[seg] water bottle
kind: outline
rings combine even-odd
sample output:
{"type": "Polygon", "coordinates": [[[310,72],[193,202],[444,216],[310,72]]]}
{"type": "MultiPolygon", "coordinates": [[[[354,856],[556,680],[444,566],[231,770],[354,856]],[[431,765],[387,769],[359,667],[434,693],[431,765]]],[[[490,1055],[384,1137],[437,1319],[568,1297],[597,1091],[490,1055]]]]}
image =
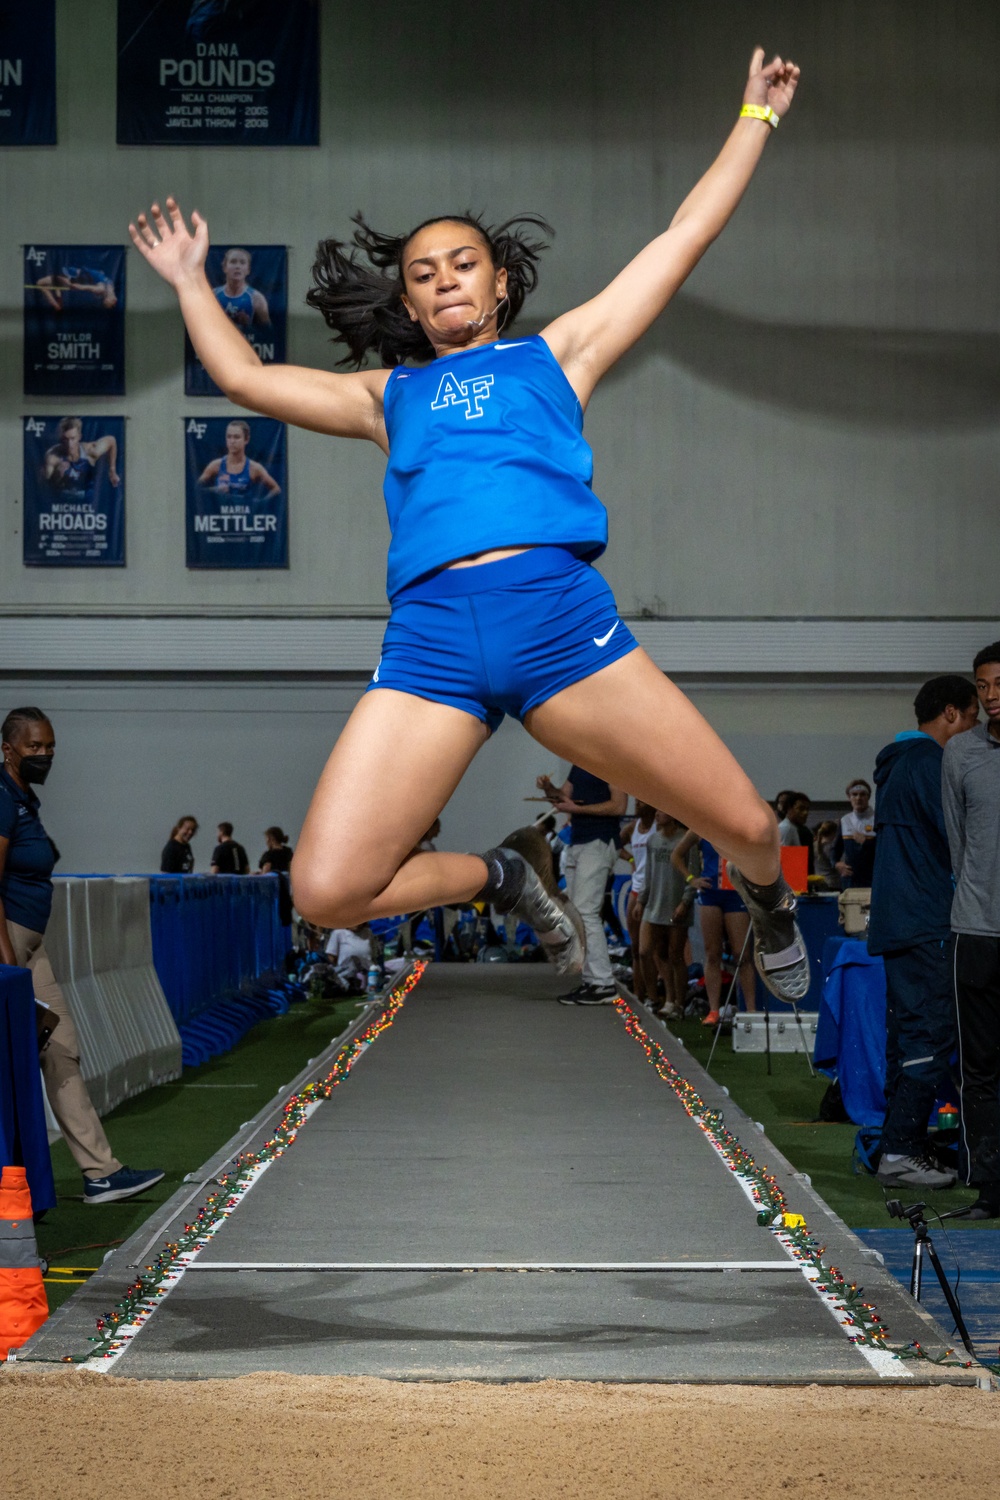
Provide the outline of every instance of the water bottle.
{"type": "Polygon", "coordinates": [[[367,985],[367,992],[370,994],[378,993],[381,988],[381,974],[379,966],[373,958],[368,968],[367,985]]]}

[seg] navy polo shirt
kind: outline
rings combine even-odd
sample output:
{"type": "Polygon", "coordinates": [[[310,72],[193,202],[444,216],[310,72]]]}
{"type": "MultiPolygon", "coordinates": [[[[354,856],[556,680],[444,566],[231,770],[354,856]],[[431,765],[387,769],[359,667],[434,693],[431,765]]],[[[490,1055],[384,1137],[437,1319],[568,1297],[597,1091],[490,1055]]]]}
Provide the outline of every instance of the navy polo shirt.
{"type": "Polygon", "coordinates": [[[44,829],[39,815],[40,801],[32,790],[22,791],[5,770],[0,768],[0,837],[7,839],[9,843],[4,869],[0,879],[0,896],[6,916],[11,922],[35,932],[44,933],[51,912],[52,898],[52,873],[56,860],[55,849],[44,829]]]}
{"type": "MultiPolygon", "coordinates": [[[[621,826],[621,818],[616,815],[595,815],[583,813],[571,815],[570,845],[577,845],[598,840],[611,841],[616,839],[621,826]]],[[[595,805],[610,800],[610,787],[607,782],[574,765],[571,769],[567,778],[572,790],[572,800],[585,805],[595,805]]]]}

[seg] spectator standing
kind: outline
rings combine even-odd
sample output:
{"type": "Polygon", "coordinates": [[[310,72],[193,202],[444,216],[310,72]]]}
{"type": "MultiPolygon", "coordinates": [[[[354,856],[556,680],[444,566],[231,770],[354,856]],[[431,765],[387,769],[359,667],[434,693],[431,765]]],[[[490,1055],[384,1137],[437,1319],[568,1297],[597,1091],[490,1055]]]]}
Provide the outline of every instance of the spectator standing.
{"type": "Polygon", "coordinates": [[[191,842],[199,826],[193,815],[185,815],[175,825],[166,844],[161,853],[160,873],[169,874],[191,874],[194,869],[194,855],[191,842]]]}
{"type": "Polygon", "coordinates": [[[289,873],[293,855],[287,836],[280,827],[273,825],[264,831],[266,847],[259,861],[259,871],[263,874],[276,874],[279,880],[278,895],[279,923],[286,928],[292,927],[293,911],[289,873]]]}
{"type": "Polygon", "coordinates": [[[218,824],[217,833],[218,842],[212,856],[211,867],[211,874],[248,874],[250,869],[249,862],[244,847],[233,838],[233,826],[229,821],[218,824]]]}
{"type": "Polygon", "coordinates": [[[807,822],[811,809],[811,801],[805,793],[795,792],[787,801],[785,814],[779,823],[779,838],[782,846],[797,847],[811,845],[812,839],[807,827],[807,822]]]}
{"type": "Polygon", "coordinates": [[[48,1101],[70,1152],[84,1176],[84,1202],[92,1206],[130,1198],[163,1179],[163,1170],[135,1170],[123,1165],[116,1159],[82,1078],[78,1038],[69,1006],[52,970],[43,941],[52,906],[52,873],[59,854],[41,823],[39,799],[33,788],[44,784],[53,764],[55,737],[51,723],[40,709],[24,706],[9,713],[0,727],[0,898],[0,962],[29,969],[36,998],[59,1019],[39,1058],[48,1101]]]}
{"type": "Polygon", "coordinates": [[[642,912],[639,947],[647,994],[657,1014],[674,1020],[683,1014],[687,990],[687,968],[685,952],[693,912],[694,884],[688,877],[696,875],[699,868],[697,851],[692,847],[688,852],[686,874],[674,865],[673,854],[688,830],[668,813],[656,812],[654,825],[646,847],[646,897],[642,912]],[[663,980],[664,1000],[662,1007],[657,1004],[657,978],[663,980]]]}
{"type": "Polygon", "coordinates": [[[987,720],[947,744],[943,765],[944,811],[956,883],[950,921],[954,936],[953,970],[958,1024],[963,1144],[967,1158],[967,1180],[979,1189],[979,1197],[966,1214],[973,1219],[1000,1217],[1000,902],[1000,640],[978,652],[974,662],[975,687],[987,720]]]}
{"type": "Polygon", "coordinates": [[[628,804],[626,792],[574,765],[562,787],[557,789],[547,775],[537,778],[537,785],[557,811],[570,815],[570,843],[562,861],[568,896],[584,922],[586,947],[581,986],[559,998],[561,1003],[582,1005],[611,1004],[617,994],[604,930],[602,911],[607,883],[617,857],[619,829],[628,804]]]}
{"type": "Polygon", "coordinates": [[[727,938],[734,959],[739,962],[739,984],[746,1010],[753,1013],[756,1009],[756,976],[751,945],[748,941],[749,917],[746,907],[735,890],[721,888],[720,856],[714,846],[691,830],[682,837],[671,856],[674,866],[686,883],[696,888],[702,935],[705,948],[705,985],[710,1009],[702,1023],[715,1026],[721,1019],[731,1019],[720,1012],[723,952],[727,938]],[[700,855],[701,875],[694,876],[687,865],[688,854],[697,843],[700,855]]]}
{"type": "Polygon", "coordinates": [[[850,805],[850,811],[841,817],[841,835],[843,843],[836,866],[847,887],[871,887],[874,862],[875,810],[871,803],[872,788],[865,778],[854,778],[845,789],[850,805]]]}
{"type": "Polygon", "coordinates": [[[813,834],[815,871],[826,890],[839,891],[841,887],[841,877],[836,865],[838,846],[841,842],[839,823],[833,820],[822,820],[813,834]]]}
{"type": "Polygon", "coordinates": [[[627,926],[632,955],[632,988],[636,998],[642,1001],[648,999],[655,1005],[657,994],[655,987],[650,994],[640,955],[640,932],[647,885],[647,849],[649,839],[654,829],[655,809],[636,798],[634,817],[620,831],[620,845],[631,852],[633,867],[627,910],[627,926]]]}
{"type": "Polygon", "coordinates": [[[972,728],[978,716],[976,689],[968,679],[952,675],[933,678],[922,686],[914,702],[917,729],[902,732],[879,753],[874,774],[878,793],[874,866],[868,938],[868,951],[883,957],[886,982],[886,1109],[878,1177],[883,1186],[924,1189],[945,1188],[954,1184],[956,1174],[939,1166],[929,1155],[927,1141],[928,1118],[938,1092],[950,1093],[949,1065],[956,1039],[950,936],[953,881],[942,799],[942,763],[950,740],[972,728]]]}

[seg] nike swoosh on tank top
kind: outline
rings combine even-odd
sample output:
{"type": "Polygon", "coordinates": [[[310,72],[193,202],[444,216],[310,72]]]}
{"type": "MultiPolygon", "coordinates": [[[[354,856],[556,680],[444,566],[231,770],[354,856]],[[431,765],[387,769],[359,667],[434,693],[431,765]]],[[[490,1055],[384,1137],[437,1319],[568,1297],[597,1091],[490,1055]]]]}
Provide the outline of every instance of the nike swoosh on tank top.
{"type": "Polygon", "coordinates": [[[594,457],[582,433],[583,413],[574,391],[545,341],[538,335],[460,351],[420,367],[399,367],[391,372],[385,391],[385,421],[391,449],[383,488],[392,538],[389,551],[387,591],[390,599],[414,580],[457,559],[488,550],[528,544],[563,546],[587,561],[601,555],[607,544],[607,511],[591,488],[594,457]]]}

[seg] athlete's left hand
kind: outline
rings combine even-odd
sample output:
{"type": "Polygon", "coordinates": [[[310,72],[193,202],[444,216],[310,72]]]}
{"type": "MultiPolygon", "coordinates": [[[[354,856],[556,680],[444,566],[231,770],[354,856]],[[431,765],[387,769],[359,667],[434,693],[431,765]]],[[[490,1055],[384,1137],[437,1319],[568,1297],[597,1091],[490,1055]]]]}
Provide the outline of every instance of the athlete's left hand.
{"type": "Polygon", "coordinates": [[[747,84],[744,93],[743,102],[764,106],[770,106],[779,117],[786,114],[791,105],[800,74],[800,68],[789,60],[783,60],[777,54],[769,64],[764,65],[764,49],[757,46],[752,56],[747,84]]]}
{"type": "Polygon", "coordinates": [[[120,483],[120,477],[116,469],[112,467],[109,470],[109,481],[112,487],[117,487],[120,483]]]}

